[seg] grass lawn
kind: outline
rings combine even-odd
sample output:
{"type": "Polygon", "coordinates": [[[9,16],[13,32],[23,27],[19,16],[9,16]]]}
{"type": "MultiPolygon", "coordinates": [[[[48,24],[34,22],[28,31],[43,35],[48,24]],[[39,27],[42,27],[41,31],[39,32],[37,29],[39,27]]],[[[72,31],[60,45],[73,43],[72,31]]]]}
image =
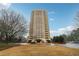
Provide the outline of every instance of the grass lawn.
{"type": "MultiPolygon", "coordinates": [[[[60,46],[51,46],[44,44],[30,44],[28,45],[23,45],[11,47],[0,51],[0,55],[5,56],[3,55],[8,56],[79,56],[79,49],[72,48],[68,48],[60,46]]],[[[7,47],[9,46],[4,46],[7,47]]],[[[1,50],[1,46],[0,48],[1,50]]]]}

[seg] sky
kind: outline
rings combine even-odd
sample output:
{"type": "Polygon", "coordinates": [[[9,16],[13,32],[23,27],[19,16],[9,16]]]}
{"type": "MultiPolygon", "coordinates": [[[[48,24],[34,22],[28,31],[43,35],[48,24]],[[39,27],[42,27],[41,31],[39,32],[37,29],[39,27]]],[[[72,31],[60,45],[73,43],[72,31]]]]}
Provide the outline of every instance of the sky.
{"type": "Polygon", "coordinates": [[[66,34],[72,31],[73,30],[74,30],[73,24],[74,18],[76,14],[79,9],[79,4],[75,3],[77,4],[60,3],[16,3],[10,4],[12,3],[6,4],[8,3],[2,3],[1,5],[0,3],[0,8],[9,8],[16,11],[22,13],[20,14],[24,15],[26,22],[27,20],[29,24],[32,10],[37,9],[43,9],[48,11],[48,19],[50,34],[50,36],[55,36],[63,34],[66,34]]]}

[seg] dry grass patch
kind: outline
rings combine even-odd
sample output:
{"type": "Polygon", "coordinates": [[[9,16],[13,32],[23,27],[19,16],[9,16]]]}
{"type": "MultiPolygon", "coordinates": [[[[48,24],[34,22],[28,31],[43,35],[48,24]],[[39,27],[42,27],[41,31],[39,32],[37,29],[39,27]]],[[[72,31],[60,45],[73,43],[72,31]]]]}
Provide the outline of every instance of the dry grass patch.
{"type": "Polygon", "coordinates": [[[2,51],[0,51],[0,55],[6,55],[11,56],[9,55],[13,56],[17,56],[15,55],[20,56],[68,56],[79,55],[79,49],[72,48],[68,48],[60,46],[51,46],[44,44],[30,44],[28,45],[21,46],[17,46],[7,49],[6,49],[2,51]]]}

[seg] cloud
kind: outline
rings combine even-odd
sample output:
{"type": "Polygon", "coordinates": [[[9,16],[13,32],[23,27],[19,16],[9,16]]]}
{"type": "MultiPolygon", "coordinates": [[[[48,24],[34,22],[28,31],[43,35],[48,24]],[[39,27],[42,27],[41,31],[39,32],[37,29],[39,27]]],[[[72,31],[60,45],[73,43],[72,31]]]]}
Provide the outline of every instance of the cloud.
{"type": "Polygon", "coordinates": [[[0,3],[0,9],[9,8],[11,5],[11,3],[0,3]]]}
{"type": "Polygon", "coordinates": [[[50,30],[50,36],[52,39],[54,32],[53,30],[50,30]]]}
{"type": "Polygon", "coordinates": [[[28,38],[29,34],[28,32],[27,34],[23,35],[25,38],[28,38]]]}
{"type": "Polygon", "coordinates": [[[47,14],[55,14],[55,11],[51,11],[47,14]]]}
{"type": "Polygon", "coordinates": [[[54,18],[51,18],[48,20],[53,21],[54,21],[54,18]]]}
{"type": "Polygon", "coordinates": [[[57,30],[50,30],[50,34],[53,35],[54,34],[55,35],[59,35],[66,34],[67,35],[71,33],[73,31],[71,30],[75,30],[77,29],[73,26],[66,26],[68,27],[60,28],[57,30]]]}
{"type": "Polygon", "coordinates": [[[28,38],[29,34],[30,22],[30,17],[27,17],[26,20],[27,26],[26,24],[27,29],[27,33],[23,35],[25,38],[28,38]]]}

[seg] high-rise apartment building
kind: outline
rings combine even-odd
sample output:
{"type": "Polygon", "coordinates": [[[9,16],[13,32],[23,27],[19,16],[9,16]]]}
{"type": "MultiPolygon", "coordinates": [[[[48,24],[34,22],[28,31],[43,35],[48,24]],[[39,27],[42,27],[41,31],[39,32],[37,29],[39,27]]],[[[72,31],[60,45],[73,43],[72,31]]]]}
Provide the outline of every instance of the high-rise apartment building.
{"type": "Polygon", "coordinates": [[[48,18],[47,11],[45,10],[33,10],[32,12],[30,26],[29,35],[29,39],[34,40],[39,40],[37,39],[44,40],[49,40],[50,35],[49,34],[49,29],[48,22],[48,18]]]}

